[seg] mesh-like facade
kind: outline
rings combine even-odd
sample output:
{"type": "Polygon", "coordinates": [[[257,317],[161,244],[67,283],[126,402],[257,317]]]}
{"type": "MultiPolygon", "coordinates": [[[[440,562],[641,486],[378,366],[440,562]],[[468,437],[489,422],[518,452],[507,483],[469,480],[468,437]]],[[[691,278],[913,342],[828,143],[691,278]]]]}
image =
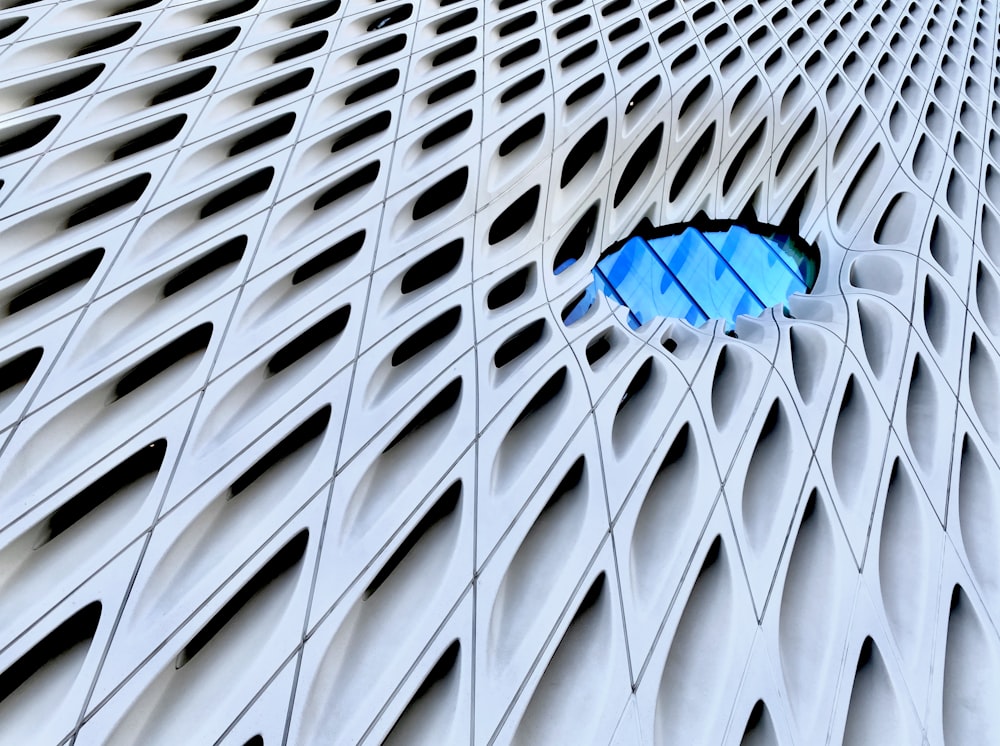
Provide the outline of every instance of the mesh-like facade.
{"type": "Polygon", "coordinates": [[[543,0],[207,0],[0,0],[0,743],[645,744],[1000,744],[1000,466],[1000,79],[994,2],[914,0],[543,0]],[[624,309],[603,298],[571,326],[563,324],[601,252],[645,218],[660,226],[698,215],[790,225],[823,252],[816,289],[726,331],[722,321],[698,328],[667,318],[630,330],[624,309]]]}

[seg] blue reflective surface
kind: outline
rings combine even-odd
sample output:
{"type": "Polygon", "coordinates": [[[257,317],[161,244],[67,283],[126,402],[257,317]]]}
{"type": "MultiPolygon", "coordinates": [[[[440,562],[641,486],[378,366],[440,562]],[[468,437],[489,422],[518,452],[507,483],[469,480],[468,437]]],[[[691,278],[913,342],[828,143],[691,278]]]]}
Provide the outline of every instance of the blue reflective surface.
{"type": "Polygon", "coordinates": [[[816,267],[790,237],[782,235],[761,236],[741,226],[732,226],[726,231],[704,233],[691,226],[679,234],[649,239],[633,236],[619,250],[602,258],[593,270],[594,281],[564,320],[568,326],[584,315],[596,299],[598,291],[628,308],[630,325],[637,328],[656,317],[682,318],[697,326],[711,318],[724,318],[730,328],[738,315],[758,316],[765,308],[785,301],[793,293],[807,291],[814,279],[816,267]]]}

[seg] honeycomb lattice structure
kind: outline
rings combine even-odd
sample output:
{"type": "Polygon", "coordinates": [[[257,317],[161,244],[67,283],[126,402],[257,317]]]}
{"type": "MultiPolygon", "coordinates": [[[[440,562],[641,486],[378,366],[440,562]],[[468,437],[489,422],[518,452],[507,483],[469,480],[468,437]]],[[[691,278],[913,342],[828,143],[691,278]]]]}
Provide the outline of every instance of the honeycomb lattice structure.
{"type": "Polygon", "coordinates": [[[1000,744],[1000,104],[994,0],[600,0],[60,0],[0,0],[0,743],[24,744],[650,744],[1000,744]],[[579,321],[562,323],[601,252],[645,218],[660,226],[699,214],[791,225],[823,251],[816,289],[726,332],[721,322],[697,328],[667,318],[631,331],[622,310],[603,298],[579,321]]]}

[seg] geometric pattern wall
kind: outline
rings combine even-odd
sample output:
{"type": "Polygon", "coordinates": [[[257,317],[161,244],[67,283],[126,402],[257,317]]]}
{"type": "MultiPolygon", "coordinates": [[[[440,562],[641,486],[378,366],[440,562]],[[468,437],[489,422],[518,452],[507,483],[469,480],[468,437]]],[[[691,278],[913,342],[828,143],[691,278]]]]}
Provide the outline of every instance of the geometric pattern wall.
{"type": "Polygon", "coordinates": [[[614,0],[309,0],[0,0],[0,743],[151,744],[1000,744],[1000,167],[1000,77],[994,1],[614,0]],[[645,218],[660,226],[703,214],[714,220],[746,217],[791,228],[823,252],[815,290],[727,328],[660,319],[632,331],[625,310],[601,296],[585,316],[565,326],[600,254],[645,218]]]}

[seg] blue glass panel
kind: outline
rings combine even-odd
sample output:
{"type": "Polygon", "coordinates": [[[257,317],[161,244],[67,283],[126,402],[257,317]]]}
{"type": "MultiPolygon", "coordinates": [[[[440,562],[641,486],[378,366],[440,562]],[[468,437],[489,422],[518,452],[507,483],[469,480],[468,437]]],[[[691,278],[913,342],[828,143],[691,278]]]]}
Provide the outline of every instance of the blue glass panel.
{"type": "Polygon", "coordinates": [[[794,292],[804,292],[807,284],[784,259],[774,243],[741,227],[735,227],[725,233],[713,233],[705,235],[728,262],[735,272],[740,275],[754,294],[766,307],[783,302],[794,292]]]}
{"type": "Polygon", "coordinates": [[[595,280],[586,290],[582,298],[578,301],[569,314],[564,317],[564,325],[570,326],[584,316],[590,310],[597,298],[598,287],[595,280]]]}
{"type": "Polygon", "coordinates": [[[679,237],[673,236],[655,240],[656,249],[667,265],[708,318],[733,318],[741,313],[758,314],[765,308],[751,293],[739,277],[700,232],[694,229],[688,229],[679,237]]]}
{"type": "Polygon", "coordinates": [[[730,326],[739,315],[758,315],[766,308],[785,301],[792,293],[807,291],[815,275],[815,265],[797,248],[794,239],[785,235],[762,236],[734,224],[729,230],[703,233],[692,226],[678,234],[650,239],[632,237],[616,251],[603,257],[593,271],[594,281],[565,320],[570,325],[591,307],[598,291],[629,309],[631,326],[637,327],[657,317],[682,318],[697,326],[710,318],[723,318],[730,326]]]}
{"type": "Polygon", "coordinates": [[[572,258],[564,261],[557,267],[554,268],[554,274],[557,275],[561,274],[564,271],[575,264],[577,260],[572,258]]]}

